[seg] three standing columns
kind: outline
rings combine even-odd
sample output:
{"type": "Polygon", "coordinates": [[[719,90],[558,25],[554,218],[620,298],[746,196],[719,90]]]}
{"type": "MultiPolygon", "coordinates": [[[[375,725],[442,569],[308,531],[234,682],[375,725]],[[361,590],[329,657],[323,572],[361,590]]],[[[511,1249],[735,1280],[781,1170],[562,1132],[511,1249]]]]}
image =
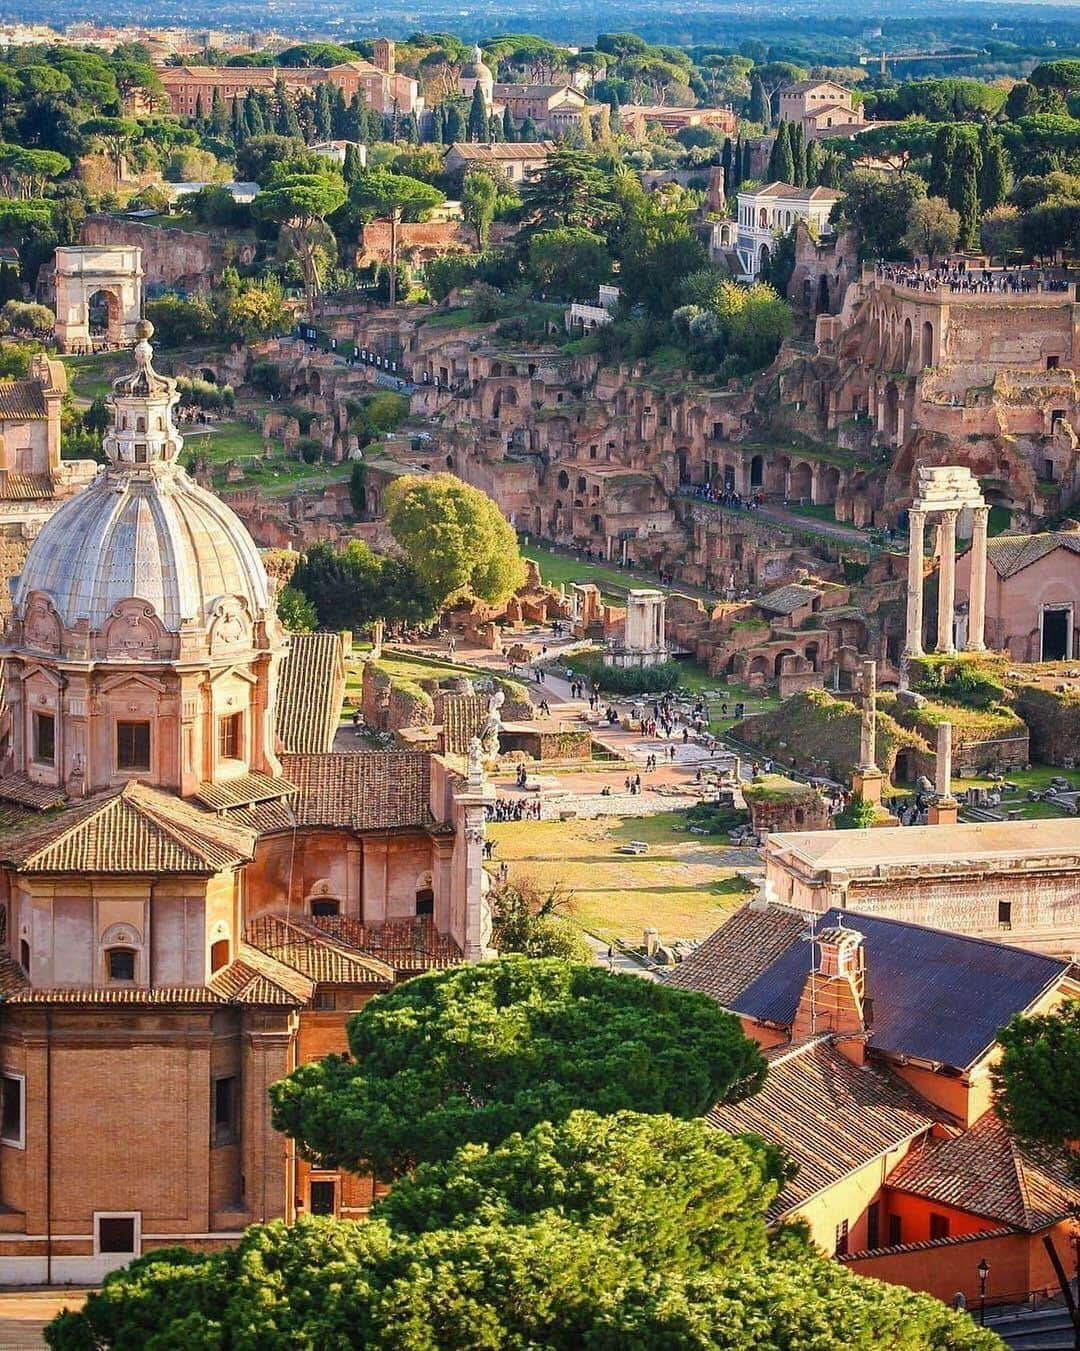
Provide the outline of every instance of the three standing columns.
{"type": "MultiPolygon", "coordinates": [[[[939,584],[936,650],[940,653],[955,652],[954,629],[956,574],[956,532],[958,508],[946,508],[940,512],[939,561],[939,584]]],[[[973,528],[970,561],[968,627],[965,650],[984,650],[988,506],[972,506],[973,528]]],[[[908,570],[905,655],[922,656],[924,537],[927,512],[914,506],[909,513],[909,565],[908,570]]]]}

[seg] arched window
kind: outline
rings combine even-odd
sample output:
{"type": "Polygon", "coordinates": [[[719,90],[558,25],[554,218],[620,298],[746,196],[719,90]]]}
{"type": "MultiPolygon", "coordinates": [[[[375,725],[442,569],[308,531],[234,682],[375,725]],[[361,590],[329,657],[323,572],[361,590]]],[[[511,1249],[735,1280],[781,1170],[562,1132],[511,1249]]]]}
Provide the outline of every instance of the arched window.
{"type": "Polygon", "coordinates": [[[340,913],[340,902],[336,898],[320,897],[311,901],[311,912],[313,917],[337,917],[340,913]]]}
{"type": "Polygon", "coordinates": [[[146,420],[144,416],[141,415],[136,417],[136,432],[146,432],[146,420]]]}
{"type": "Polygon", "coordinates": [[[135,964],[136,954],[133,949],[117,947],[108,950],[106,955],[108,980],[118,982],[129,982],[135,980],[135,964]]]}
{"type": "Polygon", "coordinates": [[[434,912],[434,890],[429,886],[417,890],[415,896],[416,909],[415,913],[419,917],[432,917],[434,912]]]}
{"type": "Polygon", "coordinates": [[[216,972],[228,964],[230,956],[230,946],[228,938],[223,938],[216,941],[211,945],[210,956],[211,973],[216,972]]]}
{"type": "Polygon", "coordinates": [[[31,952],[29,942],[25,939],[20,940],[20,964],[24,972],[29,976],[31,967],[31,952]]]}

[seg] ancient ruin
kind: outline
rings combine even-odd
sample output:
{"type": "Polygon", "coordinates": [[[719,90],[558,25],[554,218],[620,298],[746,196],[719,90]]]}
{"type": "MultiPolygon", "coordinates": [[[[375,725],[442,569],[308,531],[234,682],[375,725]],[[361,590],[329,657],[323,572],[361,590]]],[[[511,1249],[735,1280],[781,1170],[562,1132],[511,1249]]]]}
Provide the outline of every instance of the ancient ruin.
{"type": "Polygon", "coordinates": [[[967,468],[920,467],[917,476],[917,495],[909,511],[909,568],[907,604],[905,656],[922,655],[924,532],[927,515],[940,515],[938,552],[940,561],[938,607],[937,652],[955,652],[955,597],[957,520],[961,511],[970,510],[972,519],[972,550],[965,649],[975,651],[984,649],[985,600],[988,509],[974,477],[967,468]]]}
{"type": "Polygon", "coordinates": [[[56,339],[60,350],[69,354],[92,351],[90,312],[93,304],[99,297],[106,309],[106,338],[111,346],[129,345],[135,341],[135,327],[141,316],[142,298],[142,252],[138,247],[80,245],[60,247],[55,250],[55,285],[56,339]]]}

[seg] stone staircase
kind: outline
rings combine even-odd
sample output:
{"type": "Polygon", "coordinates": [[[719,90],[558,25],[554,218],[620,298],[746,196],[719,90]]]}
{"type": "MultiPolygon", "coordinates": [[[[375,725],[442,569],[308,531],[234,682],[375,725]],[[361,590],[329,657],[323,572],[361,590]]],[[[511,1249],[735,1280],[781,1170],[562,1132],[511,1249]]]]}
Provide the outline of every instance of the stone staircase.
{"type": "Polygon", "coordinates": [[[1076,1336],[1067,1310],[1059,1306],[1033,1310],[1027,1309],[987,1314],[986,1327],[997,1333],[1012,1351],[1075,1351],[1077,1344],[1076,1336]]]}

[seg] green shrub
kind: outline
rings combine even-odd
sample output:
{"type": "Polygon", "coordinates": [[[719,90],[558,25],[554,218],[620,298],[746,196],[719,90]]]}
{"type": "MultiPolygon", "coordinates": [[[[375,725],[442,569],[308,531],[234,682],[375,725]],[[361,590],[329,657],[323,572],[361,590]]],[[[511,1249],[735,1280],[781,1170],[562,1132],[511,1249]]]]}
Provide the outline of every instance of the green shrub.
{"type": "Polygon", "coordinates": [[[680,685],[683,674],[678,663],[669,661],[650,667],[632,667],[622,668],[605,665],[599,653],[586,652],[572,655],[566,663],[575,673],[583,675],[592,683],[598,683],[601,689],[609,693],[626,695],[647,694],[672,691],[680,685]]]}

